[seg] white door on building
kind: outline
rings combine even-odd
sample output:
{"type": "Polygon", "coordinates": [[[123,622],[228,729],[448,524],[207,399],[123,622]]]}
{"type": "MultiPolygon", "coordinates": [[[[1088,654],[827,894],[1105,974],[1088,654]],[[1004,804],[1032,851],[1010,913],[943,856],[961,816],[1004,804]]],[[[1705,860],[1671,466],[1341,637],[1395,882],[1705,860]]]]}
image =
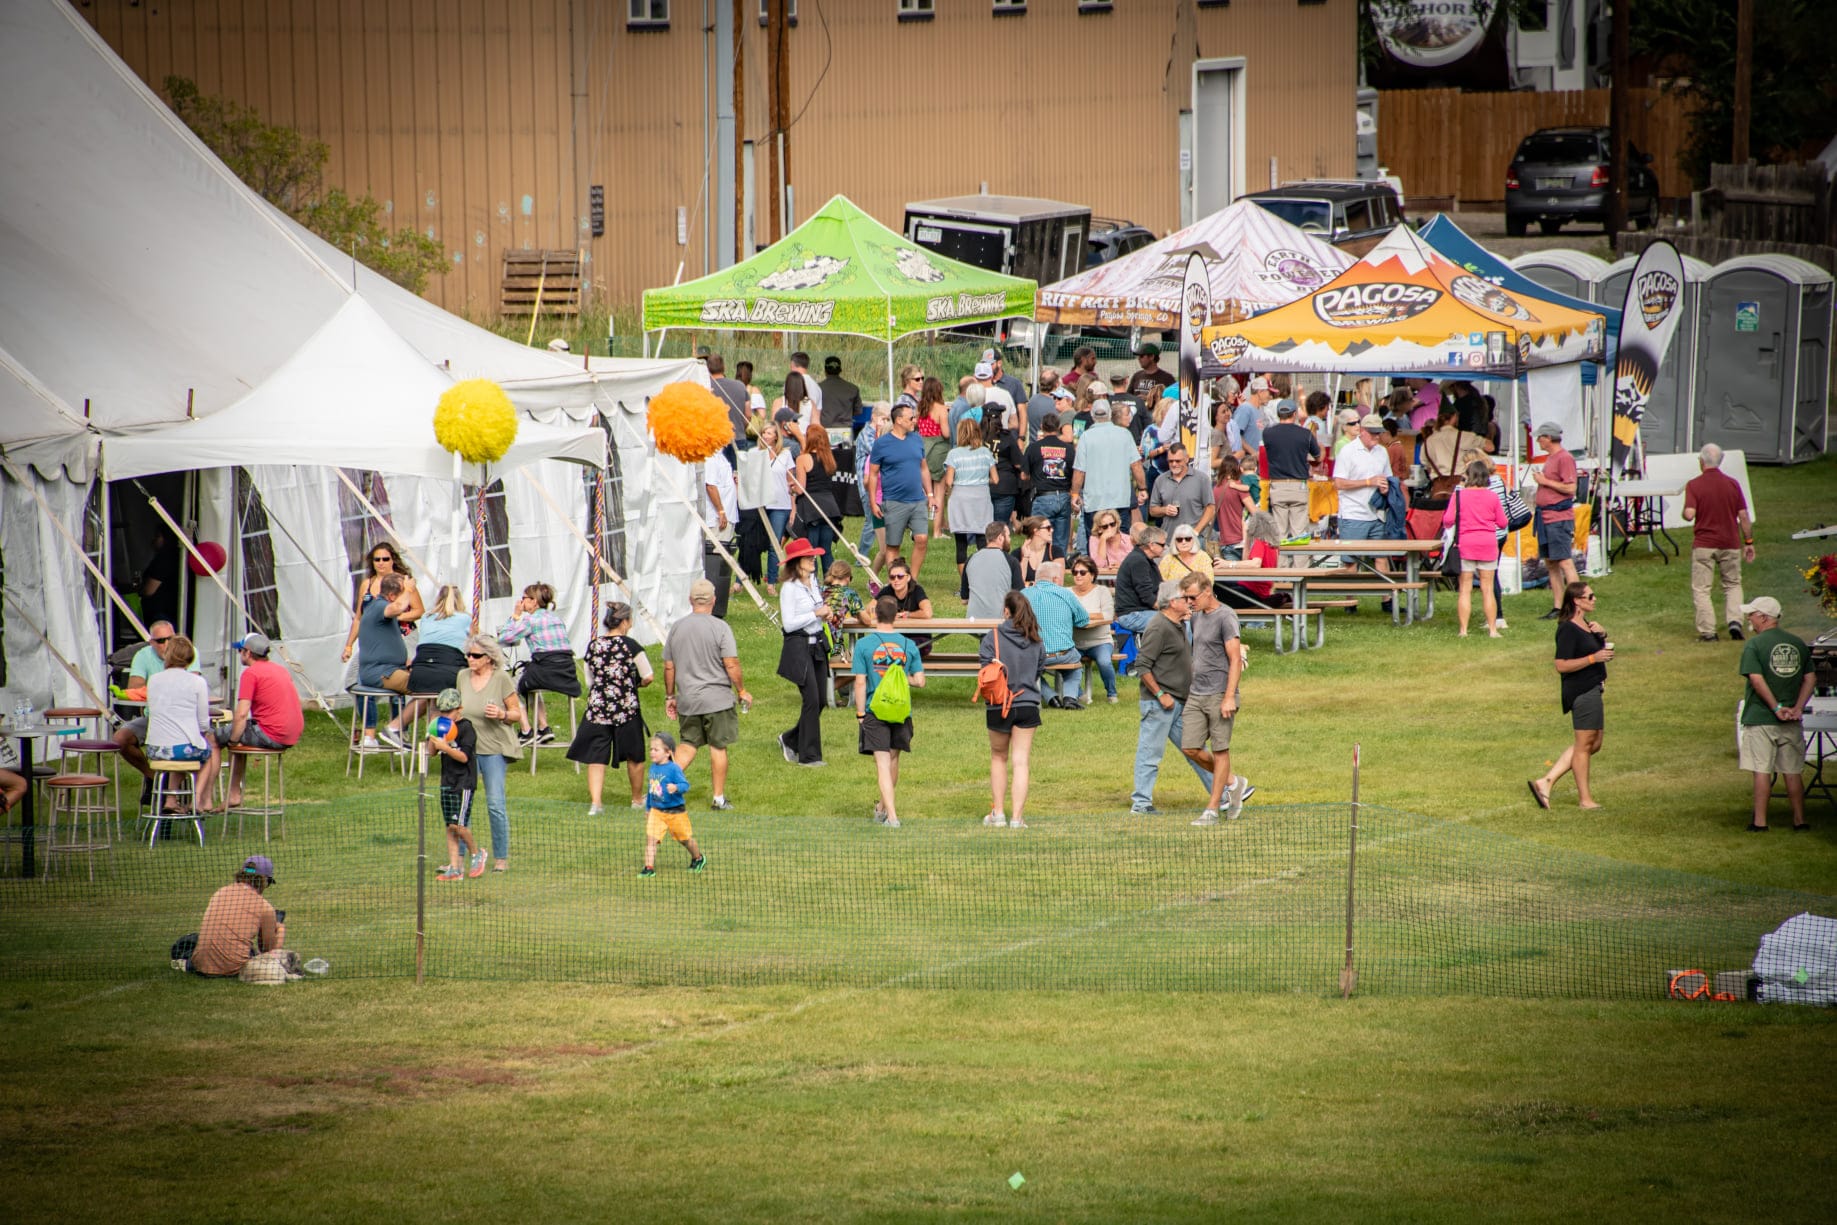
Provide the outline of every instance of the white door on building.
{"type": "Polygon", "coordinates": [[[1240,58],[1195,61],[1193,95],[1193,218],[1203,218],[1231,203],[1243,190],[1244,61],[1240,58]]]}

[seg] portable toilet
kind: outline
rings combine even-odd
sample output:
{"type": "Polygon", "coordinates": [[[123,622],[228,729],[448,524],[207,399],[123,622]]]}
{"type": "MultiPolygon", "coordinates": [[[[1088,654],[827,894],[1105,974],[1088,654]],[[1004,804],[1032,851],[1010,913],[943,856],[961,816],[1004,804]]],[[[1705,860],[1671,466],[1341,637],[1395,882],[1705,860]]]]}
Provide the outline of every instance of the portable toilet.
{"type": "Polygon", "coordinates": [[[1597,257],[1574,249],[1559,248],[1526,253],[1509,261],[1512,267],[1540,285],[1573,298],[1599,303],[1603,300],[1597,296],[1597,286],[1610,267],[1597,257]]]}
{"type": "MultiPolygon", "coordinates": [[[[1703,330],[1704,306],[1703,286],[1713,268],[1696,257],[1681,255],[1685,281],[1679,322],[1657,376],[1640,426],[1641,441],[1646,454],[1688,453],[1700,445],[1691,429],[1697,365],[1696,352],[1703,330]]],[[[1605,267],[1596,285],[1596,302],[1622,309],[1637,256],[1627,256],[1605,267]]],[[[1623,330],[1636,315],[1623,318],[1623,330]]]]}
{"type": "Polygon", "coordinates": [[[1739,256],[1715,266],[1703,286],[1702,329],[1697,347],[1694,440],[1745,451],[1749,462],[1797,463],[1825,453],[1827,441],[1827,402],[1833,317],[1833,279],[1830,273],[1806,261],[1780,254],[1739,256]]]}

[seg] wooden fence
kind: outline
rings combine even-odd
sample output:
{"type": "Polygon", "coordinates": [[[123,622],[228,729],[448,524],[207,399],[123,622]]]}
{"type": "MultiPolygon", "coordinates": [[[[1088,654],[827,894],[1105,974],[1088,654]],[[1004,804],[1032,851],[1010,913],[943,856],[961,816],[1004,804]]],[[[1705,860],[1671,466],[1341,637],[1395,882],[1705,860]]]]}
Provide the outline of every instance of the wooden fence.
{"type": "MultiPolygon", "coordinates": [[[[1379,162],[1401,178],[1406,198],[1448,197],[1463,207],[1502,207],[1505,172],[1521,139],[1538,128],[1571,125],[1606,125],[1609,117],[1609,89],[1583,91],[1470,93],[1454,90],[1391,90],[1379,94],[1379,162]]],[[[1684,99],[1653,89],[1631,89],[1629,135],[1632,143],[1652,157],[1662,197],[1688,197],[1691,186],[1679,162],[1688,136],[1688,108],[1684,99]]]]}

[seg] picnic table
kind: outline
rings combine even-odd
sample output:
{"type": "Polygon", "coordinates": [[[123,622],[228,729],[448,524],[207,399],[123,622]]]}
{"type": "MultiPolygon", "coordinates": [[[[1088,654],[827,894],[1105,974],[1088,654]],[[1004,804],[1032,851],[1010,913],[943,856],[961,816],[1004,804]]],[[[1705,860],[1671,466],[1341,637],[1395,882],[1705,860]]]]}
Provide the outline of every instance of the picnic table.
{"type": "Polygon", "coordinates": [[[1440,550],[1440,540],[1395,539],[1391,540],[1313,540],[1279,545],[1280,554],[1310,559],[1315,581],[1321,591],[1392,590],[1392,619],[1407,625],[1434,617],[1434,585],[1422,579],[1421,559],[1440,550]],[[1326,558],[1351,557],[1354,565],[1338,567],[1339,575],[1324,575],[1319,571],[1326,558]],[[1395,573],[1377,569],[1378,559],[1402,556],[1406,564],[1401,578],[1395,573]]]}
{"type": "MultiPolygon", "coordinates": [[[[912,637],[937,638],[952,635],[984,637],[1002,623],[1001,619],[933,618],[926,620],[901,620],[888,631],[912,637]]],[[[975,675],[981,667],[978,653],[947,653],[932,651],[924,657],[924,669],[929,674],[952,675],[975,675]]],[[[852,620],[834,631],[836,637],[847,644],[842,661],[832,663],[830,670],[831,681],[852,680],[852,639],[863,635],[882,632],[876,628],[863,626],[852,620]]],[[[1046,666],[1046,671],[1069,671],[1081,666],[1078,662],[1046,666]]]]}

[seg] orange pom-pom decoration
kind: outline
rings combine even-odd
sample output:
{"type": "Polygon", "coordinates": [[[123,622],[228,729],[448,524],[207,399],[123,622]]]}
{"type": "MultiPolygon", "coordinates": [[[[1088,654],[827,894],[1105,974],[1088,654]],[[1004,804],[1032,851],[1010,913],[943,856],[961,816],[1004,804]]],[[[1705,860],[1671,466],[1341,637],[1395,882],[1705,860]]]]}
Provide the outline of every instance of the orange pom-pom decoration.
{"type": "Polygon", "coordinates": [[[726,405],[707,388],[686,381],[668,384],[650,400],[647,421],[659,450],[685,463],[700,463],[734,440],[734,435],[726,405]]]}

